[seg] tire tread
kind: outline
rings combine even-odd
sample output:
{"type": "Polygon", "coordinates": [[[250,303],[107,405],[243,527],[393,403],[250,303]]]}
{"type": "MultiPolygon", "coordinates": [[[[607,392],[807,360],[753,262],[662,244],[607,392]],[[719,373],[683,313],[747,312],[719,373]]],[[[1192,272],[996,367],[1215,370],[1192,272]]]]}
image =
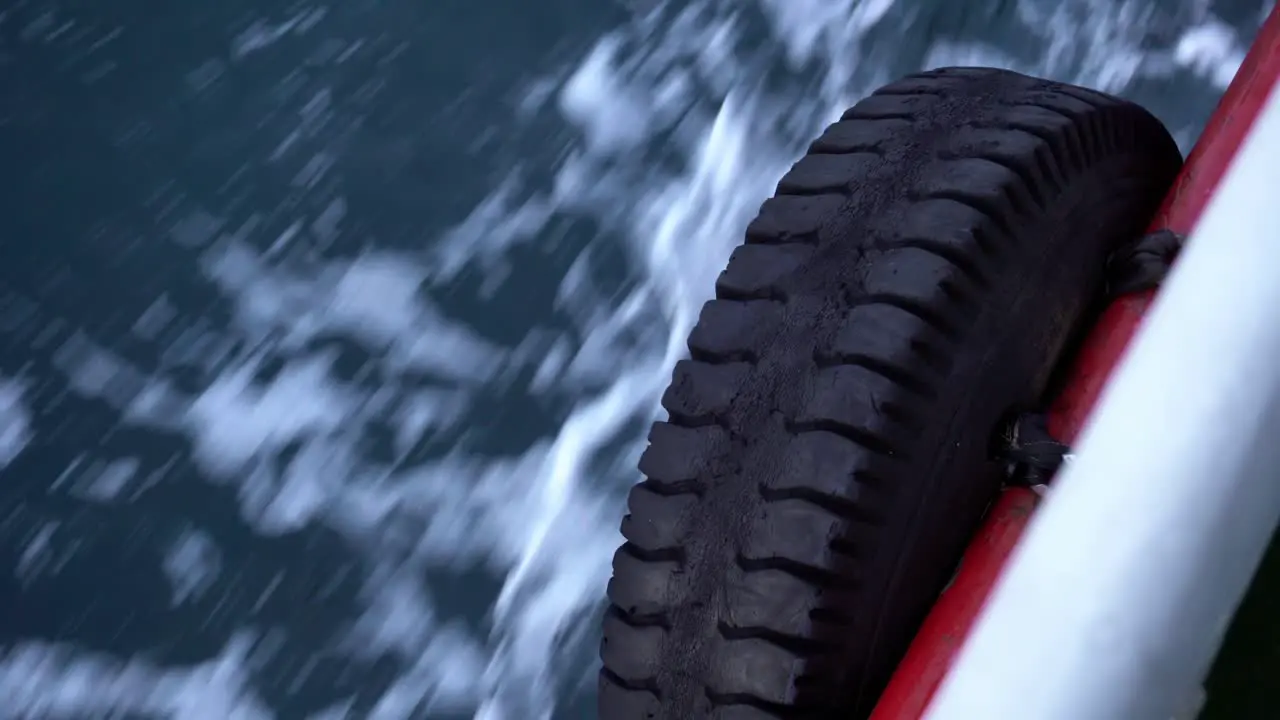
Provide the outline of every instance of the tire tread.
{"type": "Polygon", "coordinates": [[[867,620],[851,609],[873,588],[870,559],[888,539],[887,530],[926,489],[912,483],[910,469],[923,451],[915,442],[931,419],[931,401],[948,390],[955,367],[971,351],[988,296],[1026,249],[1019,220],[1045,211],[1064,188],[1107,157],[1136,152],[1153,164],[1150,181],[1125,195],[1149,214],[1182,162],[1159,121],[1129,102],[1093,91],[986,68],[946,68],[907,77],[873,93],[828,127],[784,177],[748,227],[689,337],[690,359],[678,362],[662,402],[670,419],[654,424],[639,467],[646,478],[630,494],[604,622],[599,698],[602,720],[811,718],[866,705],[866,689],[882,679],[849,679],[848,660],[867,652],[867,620]],[[886,206],[909,203],[897,228],[876,227],[876,214],[886,206]],[[874,189],[892,171],[905,192],[898,200],[874,189]],[[965,123],[939,130],[957,107],[967,108],[965,123]],[[837,242],[841,227],[866,228],[866,236],[837,242]],[[791,342],[808,327],[811,343],[791,342]],[[749,473],[748,458],[768,468],[749,473]],[[803,391],[783,386],[803,377],[803,391]]]}

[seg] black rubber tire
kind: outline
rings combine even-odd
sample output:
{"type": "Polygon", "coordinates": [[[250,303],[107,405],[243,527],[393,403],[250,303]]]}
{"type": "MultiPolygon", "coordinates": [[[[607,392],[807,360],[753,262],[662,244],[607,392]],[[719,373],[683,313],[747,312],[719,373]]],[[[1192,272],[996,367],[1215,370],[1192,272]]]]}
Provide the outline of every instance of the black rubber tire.
{"type": "Polygon", "coordinates": [[[1006,412],[1039,402],[1061,351],[1100,292],[1108,251],[1141,233],[1182,164],[1178,148],[1160,122],[1141,107],[1105,94],[999,70],[950,67],[907,77],[860,101],[822,135],[782,180],[736,249],[689,339],[690,359],[679,362],[662,401],[670,420],[654,424],[639,467],[647,478],[630,492],[604,620],[598,712],[603,720],[866,717],[1002,481],[1002,467],[990,458],[991,437],[1006,412]]]}

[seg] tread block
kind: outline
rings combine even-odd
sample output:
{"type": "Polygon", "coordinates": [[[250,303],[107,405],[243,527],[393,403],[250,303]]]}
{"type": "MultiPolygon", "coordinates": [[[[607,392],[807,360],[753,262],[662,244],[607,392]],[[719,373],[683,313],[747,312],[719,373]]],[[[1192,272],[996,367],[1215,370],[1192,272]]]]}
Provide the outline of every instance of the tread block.
{"type": "Polygon", "coordinates": [[[761,637],[744,637],[733,639],[717,636],[712,656],[716,658],[708,669],[708,690],[711,694],[727,697],[749,695],[765,703],[788,704],[796,698],[794,679],[803,673],[804,657],[761,637]]]}
{"type": "Polygon", "coordinates": [[[773,497],[801,497],[828,507],[834,512],[849,518],[862,520],[873,514],[883,490],[875,486],[884,484],[883,479],[895,470],[894,460],[873,452],[846,438],[828,431],[801,432],[791,437],[785,450],[779,472],[769,474],[764,490],[773,497]]]}
{"type": "Polygon", "coordinates": [[[1017,206],[1010,194],[1012,189],[1021,185],[1019,175],[1009,168],[991,160],[979,158],[963,158],[937,162],[921,177],[916,186],[916,192],[923,197],[941,197],[972,205],[976,209],[985,214],[1000,226],[1007,236],[1013,233],[1008,221],[1027,208],[1017,206]]]}
{"type": "Polygon", "coordinates": [[[1081,138],[1080,124],[1072,114],[1042,103],[1031,104],[1023,103],[1003,111],[1001,119],[1011,123],[1016,123],[1019,129],[1029,132],[1042,132],[1054,148],[1054,154],[1057,161],[1070,168],[1069,172],[1073,174],[1081,172],[1088,161],[1089,155],[1081,138]]]}
{"type": "Polygon", "coordinates": [[[744,244],[735,248],[730,257],[726,268],[720,275],[716,284],[717,297],[728,299],[782,299],[781,281],[802,267],[813,256],[813,247],[795,244],[779,245],[744,244]]]}
{"type": "Polygon", "coordinates": [[[894,248],[881,256],[878,263],[867,271],[859,295],[854,296],[854,302],[890,304],[911,312],[949,339],[959,338],[981,308],[961,269],[936,253],[916,247],[894,248]]]}
{"type": "Polygon", "coordinates": [[[971,281],[985,288],[994,280],[994,265],[998,262],[1002,247],[990,237],[996,226],[987,214],[972,204],[956,198],[938,197],[927,197],[915,203],[897,230],[895,244],[901,247],[919,247],[942,256],[968,275],[971,281]]]}
{"type": "Polygon", "coordinates": [[[629,624],[618,608],[611,608],[606,611],[603,623],[603,635],[601,643],[601,655],[604,665],[622,679],[633,685],[642,686],[650,682],[658,674],[662,647],[668,633],[657,625],[641,626],[629,624]]]}
{"type": "Polygon", "coordinates": [[[841,120],[864,120],[893,119],[906,120],[914,122],[932,107],[940,103],[942,99],[936,96],[921,94],[905,95],[883,94],[873,94],[857,103],[842,115],[841,120]]]}
{"type": "Polygon", "coordinates": [[[669,611],[683,597],[674,597],[683,585],[673,580],[679,571],[679,564],[674,561],[660,561],[644,560],[629,551],[625,544],[614,553],[613,564],[614,575],[608,583],[607,596],[622,612],[630,616],[655,617],[669,611]]]}
{"type": "Polygon", "coordinates": [[[822,598],[822,590],[811,583],[781,570],[769,568],[750,571],[735,566],[730,568],[725,579],[726,586],[734,591],[726,594],[725,623],[734,628],[768,627],[783,634],[799,638],[808,637],[815,627],[810,615],[822,598]]]}
{"type": "Polygon", "coordinates": [[[1038,105],[1048,108],[1069,117],[1076,118],[1093,112],[1103,107],[1124,102],[1114,98],[1105,103],[1086,100],[1064,92],[1054,87],[1045,86],[1041,89],[1028,91],[1020,96],[1020,102],[1038,105]]]}
{"type": "Polygon", "coordinates": [[[1028,192],[1037,206],[1043,207],[1052,200],[1048,192],[1052,188],[1062,186],[1066,180],[1058,173],[1054,173],[1052,150],[1047,142],[1033,134],[1006,127],[978,127],[968,126],[957,129],[948,139],[948,152],[958,156],[986,159],[1015,170],[1019,177],[1018,187],[1028,192]]]}
{"type": "Polygon", "coordinates": [[[773,334],[782,323],[785,308],[782,303],[765,300],[743,301],[715,299],[704,304],[698,321],[691,332],[688,344],[695,359],[707,362],[732,362],[741,361],[752,362],[758,357],[762,343],[773,334]]]}
{"type": "Polygon", "coordinates": [[[622,533],[625,539],[643,550],[656,551],[680,546],[687,538],[688,528],[686,519],[699,503],[697,495],[690,493],[671,495],[660,494],[643,483],[632,487],[628,499],[628,513],[622,521],[622,533]]]}
{"type": "Polygon", "coordinates": [[[873,93],[899,94],[926,89],[947,89],[964,88],[975,82],[990,79],[1013,83],[1020,79],[1028,83],[1035,81],[1030,77],[1012,78],[1005,72],[998,69],[983,67],[944,67],[919,72],[890,83],[873,93]]]}
{"type": "Polygon", "coordinates": [[[877,153],[864,152],[858,153],[831,155],[807,155],[800,160],[782,177],[776,191],[781,194],[793,194],[848,193],[858,185],[853,179],[867,176],[883,161],[877,153]]]}
{"type": "Polygon", "coordinates": [[[900,119],[874,120],[855,120],[839,121],[829,126],[809,147],[809,153],[844,154],[862,152],[882,153],[886,144],[897,133],[908,131],[912,125],[909,121],[900,119]]]}
{"type": "Polygon", "coordinates": [[[713,364],[692,360],[681,360],[675,365],[672,382],[662,396],[661,404],[673,418],[702,423],[724,415],[730,408],[751,368],[748,362],[736,362],[725,364],[713,364]]]}
{"type": "Polygon", "coordinates": [[[708,720],[778,720],[778,714],[752,706],[743,704],[724,705],[714,708],[708,716],[708,720]]]}
{"type": "Polygon", "coordinates": [[[1016,104],[1001,109],[998,123],[1002,126],[1021,132],[1034,135],[1042,140],[1051,148],[1054,164],[1060,170],[1063,181],[1081,170],[1084,158],[1072,149],[1071,137],[1076,134],[1076,127],[1072,120],[1058,112],[1036,105],[1016,104]]]}
{"type": "Polygon", "coordinates": [[[847,438],[872,451],[891,456],[895,454],[895,446],[886,435],[896,429],[885,413],[898,398],[898,385],[885,376],[860,366],[842,365],[819,369],[810,381],[808,399],[795,418],[796,424],[808,428],[829,431],[847,438]]]}
{"type": "Polygon", "coordinates": [[[766,243],[815,242],[823,225],[848,205],[848,199],[840,194],[801,196],[781,195],[770,198],[764,202],[758,215],[749,224],[746,230],[747,243],[766,243]]]}
{"type": "Polygon", "coordinates": [[[741,554],[749,566],[754,562],[783,560],[820,571],[831,571],[845,565],[847,558],[834,551],[832,543],[840,538],[845,525],[844,519],[827,511],[816,504],[797,499],[787,499],[765,504],[756,510],[751,520],[752,526],[741,554]]]}
{"type": "Polygon", "coordinates": [[[950,361],[947,355],[936,349],[944,344],[942,339],[925,320],[903,308],[883,303],[856,305],[846,315],[835,337],[822,354],[833,362],[853,363],[871,361],[881,367],[893,369],[899,382],[912,388],[915,392],[928,394],[949,368],[950,361]]]}
{"type": "Polygon", "coordinates": [[[611,679],[607,671],[601,671],[597,684],[597,704],[602,717],[606,717],[603,713],[607,711],[609,720],[651,720],[661,717],[662,708],[660,698],[650,690],[630,689],[623,686],[611,679]]]}
{"type": "Polygon", "coordinates": [[[728,433],[720,427],[710,426],[691,428],[682,427],[664,422],[655,422],[651,428],[649,435],[649,445],[639,459],[639,470],[651,480],[675,490],[698,491],[700,478],[728,442],[728,433]]]}

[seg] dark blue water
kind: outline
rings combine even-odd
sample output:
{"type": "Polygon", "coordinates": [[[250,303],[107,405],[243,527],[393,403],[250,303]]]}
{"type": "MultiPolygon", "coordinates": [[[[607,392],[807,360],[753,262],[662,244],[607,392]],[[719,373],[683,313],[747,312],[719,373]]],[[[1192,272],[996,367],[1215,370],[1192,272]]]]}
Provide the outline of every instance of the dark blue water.
{"type": "Polygon", "coordinates": [[[288,3],[10,2],[0,13],[0,718],[172,718],[184,720],[481,718],[485,720],[590,717],[597,605],[609,567],[623,495],[670,366],[728,251],[777,178],[821,125],[869,89],[907,71],[944,64],[997,64],[1126,94],[1151,106],[1189,145],[1270,3],[1258,1],[995,0],[932,4],[918,0],[452,1],[362,0],[334,5],[288,3]]]}

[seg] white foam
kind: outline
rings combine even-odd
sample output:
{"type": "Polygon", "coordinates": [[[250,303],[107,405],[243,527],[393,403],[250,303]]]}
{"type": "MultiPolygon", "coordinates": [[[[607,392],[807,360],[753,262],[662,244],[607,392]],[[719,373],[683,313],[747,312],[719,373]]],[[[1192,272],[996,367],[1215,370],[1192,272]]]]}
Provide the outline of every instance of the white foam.
{"type": "Polygon", "coordinates": [[[617,83],[616,65],[620,42],[614,38],[607,38],[595,46],[586,59],[565,85],[559,96],[561,112],[570,120],[582,128],[588,152],[597,153],[616,153],[635,148],[649,137],[651,130],[649,123],[655,116],[647,104],[648,98],[632,94],[625,85],[617,83]],[[604,109],[597,103],[600,96],[608,96],[612,102],[604,109]]]}
{"type": "Polygon", "coordinates": [[[64,475],[75,473],[70,492],[77,497],[95,502],[106,503],[122,500],[127,490],[135,483],[140,466],[139,460],[130,456],[107,461],[97,460],[88,462],[78,459],[70,466],[64,475]]]}
{"type": "Polygon", "coordinates": [[[260,19],[256,20],[233,40],[230,53],[233,58],[239,60],[272,46],[290,34],[303,34],[313,28],[327,13],[327,8],[322,6],[314,8],[304,8],[286,20],[274,23],[260,19]]]}
{"type": "Polygon", "coordinates": [[[423,592],[420,582],[411,572],[383,567],[374,572],[369,583],[369,607],[355,627],[353,650],[358,653],[373,656],[382,651],[390,651],[407,662],[408,668],[383,695],[368,716],[375,720],[398,720],[412,715],[425,699],[430,710],[454,712],[477,706],[486,693],[484,678],[485,652],[465,630],[454,624],[438,624],[430,602],[423,592]]]}
{"type": "Polygon", "coordinates": [[[32,420],[30,412],[24,403],[24,385],[17,380],[0,376],[0,470],[9,465],[26,448],[32,437],[32,420]]]}
{"type": "Polygon", "coordinates": [[[5,717],[51,720],[80,717],[135,714],[184,720],[274,720],[275,716],[248,688],[247,659],[253,641],[247,636],[234,637],[217,658],[193,667],[159,667],[138,659],[124,661],[60,645],[40,643],[23,643],[0,652],[0,697],[4,698],[5,717]]]}
{"type": "Polygon", "coordinates": [[[28,581],[44,574],[57,572],[58,568],[65,563],[68,558],[65,549],[56,548],[53,541],[62,523],[57,522],[49,522],[41,525],[26,541],[13,573],[19,580],[28,581]]]}
{"type": "Polygon", "coordinates": [[[1241,42],[1239,35],[1225,23],[1211,18],[1203,24],[1189,29],[1180,37],[1174,52],[1175,61],[1181,66],[1185,67],[1208,79],[1218,88],[1225,90],[1242,63],[1247,49],[1241,42]]]}
{"type": "Polygon", "coordinates": [[[212,537],[208,533],[191,527],[173,541],[163,561],[163,567],[172,587],[172,604],[176,606],[198,598],[206,592],[218,578],[222,565],[221,554],[212,537]]]}
{"type": "Polygon", "coordinates": [[[463,326],[448,320],[420,291],[429,271],[414,257],[385,253],[367,253],[345,261],[333,261],[319,268],[298,269],[269,263],[253,249],[234,238],[229,238],[205,255],[205,270],[233,299],[243,327],[261,338],[277,334],[283,350],[303,347],[321,336],[345,336],[358,341],[373,351],[385,352],[395,370],[420,370],[439,374],[448,379],[480,381],[490,378],[500,364],[504,352],[463,326]]]}

